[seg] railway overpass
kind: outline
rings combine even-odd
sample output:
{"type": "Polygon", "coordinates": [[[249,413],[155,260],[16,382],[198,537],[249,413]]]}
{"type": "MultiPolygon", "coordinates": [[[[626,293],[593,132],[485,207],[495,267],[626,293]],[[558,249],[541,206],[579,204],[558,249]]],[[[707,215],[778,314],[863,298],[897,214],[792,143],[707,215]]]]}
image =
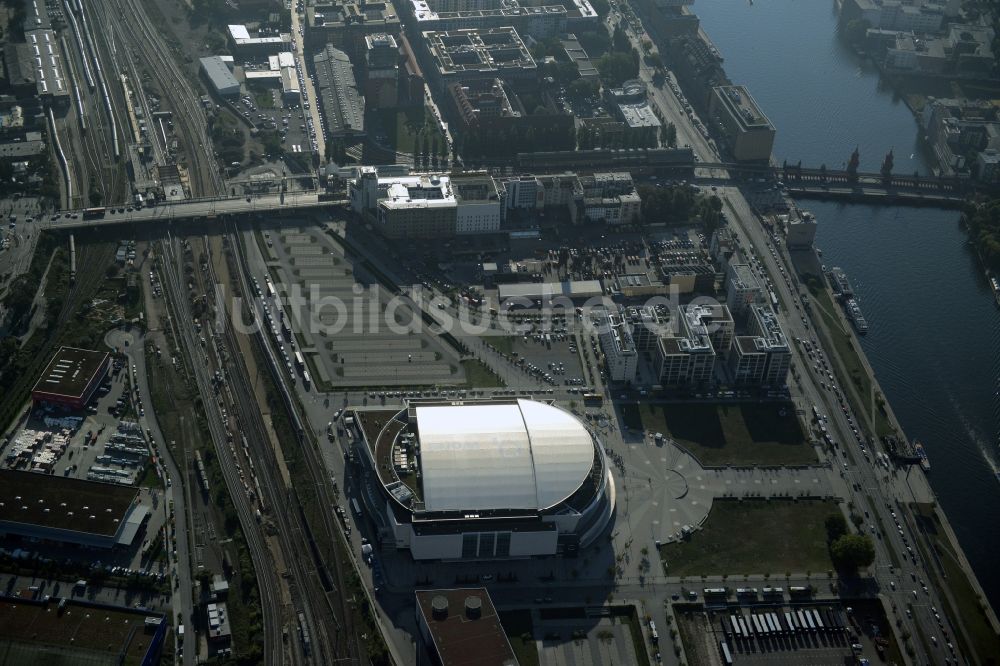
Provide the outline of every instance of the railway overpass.
{"type": "Polygon", "coordinates": [[[248,196],[195,199],[176,202],[161,202],[154,205],[132,210],[120,207],[109,207],[99,214],[88,215],[86,210],[63,211],[56,215],[40,220],[39,225],[50,230],[69,230],[128,224],[147,225],[164,224],[176,221],[187,221],[201,219],[208,221],[224,216],[261,214],[274,215],[302,212],[348,204],[347,200],[330,200],[321,191],[304,191],[281,194],[268,194],[248,196]]]}

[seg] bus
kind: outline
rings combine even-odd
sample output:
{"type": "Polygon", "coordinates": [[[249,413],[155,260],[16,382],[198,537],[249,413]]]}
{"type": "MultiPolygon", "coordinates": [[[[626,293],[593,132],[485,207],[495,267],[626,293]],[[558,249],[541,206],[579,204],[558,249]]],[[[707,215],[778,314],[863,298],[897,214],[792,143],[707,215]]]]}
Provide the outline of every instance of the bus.
{"type": "Polygon", "coordinates": [[[790,612],[785,612],[784,614],[786,623],[788,627],[791,632],[795,632],[797,628],[794,618],[794,614],[790,612]]]}
{"type": "Polygon", "coordinates": [[[790,595],[795,596],[810,596],[810,588],[805,586],[790,586],[789,591],[790,595]]]}
{"type": "Polygon", "coordinates": [[[725,597],[729,594],[727,588],[704,588],[703,592],[705,597],[707,598],[711,596],[720,597],[725,597]]]}
{"type": "Polygon", "coordinates": [[[306,389],[309,389],[311,381],[308,371],[303,370],[303,384],[306,389]]]}
{"type": "Polygon", "coordinates": [[[603,397],[597,393],[589,392],[583,394],[583,400],[585,405],[595,406],[599,406],[603,404],[603,397]]]}
{"type": "Polygon", "coordinates": [[[743,635],[738,622],[735,616],[731,614],[730,619],[734,637],[741,638],[744,636],[743,635]]]}
{"type": "Polygon", "coordinates": [[[351,505],[356,515],[360,518],[362,514],[361,508],[358,502],[357,498],[351,498],[351,505]]]}
{"type": "Polygon", "coordinates": [[[275,288],[272,282],[268,279],[266,281],[266,285],[267,293],[268,297],[272,299],[275,298],[276,294],[275,288]]]}
{"type": "Polygon", "coordinates": [[[817,629],[821,630],[825,629],[823,621],[818,611],[814,610],[811,610],[817,629]]]}
{"type": "Polygon", "coordinates": [[[804,631],[809,629],[808,623],[806,621],[804,614],[802,610],[795,611],[797,619],[798,624],[800,628],[804,631]]]}
{"type": "Polygon", "coordinates": [[[726,642],[722,641],[720,644],[720,648],[722,655],[724,664],[727,666],[731,666],[733,664],[733,660],[728,646],[726,642]]]}
{"type": "Polygon", "coordinates": [[[91,219],[104,218],[106,211],[106,207],[93,207],[84,209],[83,214],[83,219],[91,219]]]}
{"type": "Polygon", "coordinates": [[[297,350],[294,353],[294,357],[296,366],[300,371],[304,369],[305,365],[303,357],[301,351],[297,350]]]}

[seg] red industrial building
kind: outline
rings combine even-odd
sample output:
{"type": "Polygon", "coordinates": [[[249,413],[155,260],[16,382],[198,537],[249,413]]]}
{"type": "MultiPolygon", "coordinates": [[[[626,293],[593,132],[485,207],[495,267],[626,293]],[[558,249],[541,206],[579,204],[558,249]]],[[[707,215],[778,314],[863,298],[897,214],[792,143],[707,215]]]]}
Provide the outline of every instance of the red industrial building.
{"type": "Polygon", "coordinates": [[[59,404],[74,409],[81,409],[87,404],[107,374],[110,366],[110,353],[62,346],[56,353],[33,388],[32,397],[35,403],[59,404]]]}

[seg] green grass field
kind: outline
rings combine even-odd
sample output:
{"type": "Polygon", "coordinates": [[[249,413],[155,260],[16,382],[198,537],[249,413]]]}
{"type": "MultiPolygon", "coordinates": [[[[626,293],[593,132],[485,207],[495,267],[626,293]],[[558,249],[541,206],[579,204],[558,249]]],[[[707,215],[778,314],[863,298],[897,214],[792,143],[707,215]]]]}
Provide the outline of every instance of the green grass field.
{"type": "Polygon", "coordinates": [[[505,386],[505,383],[488,367],[480,361],[476,359],[468,359],[461,362],[466,375],[466,386],[473,388],[492,388],[505,386]]]}
{"type": "Polygon", "coordinates": [[[626,425],[636,428],[635,417],[638,416],[638,426],[648,431],[661,432],[671,437],[693,454],[704,466],[739,465],[795,465],[816,463],[815,450],[806,440],[793,406],[789,404],[761,403],[735,403],[731,404],[690,404],[642,405],[626,414],[626,425]]]}
{"type": "Polygon", "coordinates": [[[523,641],[523,637],[533,635],[533,626],[530,610],[501,611],[499,615],[503,629],[506,634],[520,666],[539,666],[539,656],[534,640],[523,641]]]}
{"type": "Polygon", "coordinates": [[[748,574],[775,574],[829,571],[833,569],[828,550],[824,521],[829,514],[840,512],[835,503],[817,500],[801,501],[778,500],[772,501],[742,501],[716,500],[703,527],[684,542],[667,544],[661,547],[661,555],[666,565],[666,574],[672,576],[726,574],[733,576],[748,574]]]}
{"type": "Polygon", "coordinates": [[[386,109],[372,112],[375,126],[381,128],[386,134],[386,144],[399,152],[408,153],[413,153],[414,149],[419,147],[418,137],[421,131],[427,135],[430,147],[432,136],[437,135],[440,146],[443,139],[437,128],[431,113],[423,106],[398,109],[386,109]]]}
{"type": "MultiPolygon", "coordinates": [[[[948,599],[944,599],[945,610],[951,615],[960,617],[980,658],[984,659],[1000,655],[1000,636],[993,629],[983,608],[980,598],[961,565],[932,507],[927,504],[911,504],[916,519],[920,521],[923,530],[930,538],[944,570],[945,578],[940,577],[936,566],[929,573],[943,586],[947,586],[958,607],[953,609],[948,599]]],[[[959,647],[968,652],[961,635],[956,635],[959,647]]]]}

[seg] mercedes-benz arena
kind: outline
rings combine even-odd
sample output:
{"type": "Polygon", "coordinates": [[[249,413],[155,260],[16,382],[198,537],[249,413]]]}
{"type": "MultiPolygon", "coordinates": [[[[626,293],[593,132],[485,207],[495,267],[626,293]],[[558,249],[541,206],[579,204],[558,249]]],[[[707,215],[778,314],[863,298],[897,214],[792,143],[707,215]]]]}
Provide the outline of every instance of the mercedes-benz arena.
{"type": "Polygon", "coordinates": [[[453,560],[522,558],[560,554],[570,556],[594,541],[606,529],[614,510],[615,490],[602,445],[576,416],[551,404],[521,399],[448,402],[411,402],[402,411],[358,408],[352,412],[358,464],[363,472],[362,499],[378,528],[381,541],[409,551],[415,560],[453,560]]]}

